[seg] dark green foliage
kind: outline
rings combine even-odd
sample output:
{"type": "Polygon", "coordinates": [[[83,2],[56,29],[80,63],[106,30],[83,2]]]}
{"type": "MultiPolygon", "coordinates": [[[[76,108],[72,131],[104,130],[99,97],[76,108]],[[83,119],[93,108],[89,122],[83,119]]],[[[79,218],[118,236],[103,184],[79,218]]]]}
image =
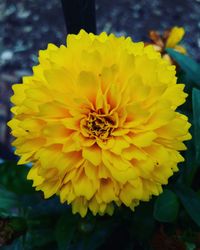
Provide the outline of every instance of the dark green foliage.
{"type": "Polygon", "coordinates": [[[165,189],[163,193],[156,199],[154,207],[154,215],[155,219],[161,222],[174,222],[177,218],[179,210],[179,202],[177,197],[175,193],[170,190],[166,189],[165,189]]]}
{"type": "Polygon", "coordinates": [[[60,216],[60,217],[56,225],[55,232],[55,236],[58,246],[58,248],[59,250],[66,249],[66,250],[70,248],[70,245],[74,235],[76,229],[77,217],[75,216],[71,216],[71,211],[68,210],[67,212],[60,216]]]}
{"type": "Polygon", "coordinates": [[[198,163],[200,160],[200,90],[196,88],[193,88],[192,93],[192,97],[193,115],[193,124],[194,136],[194,140],[196,152],[196,162],[198,163]]]}
{"type": "Polygon", "coordinates": [[[199,87],[200,87],[200,65],[195,61],[191,58],[186,55],[181,54],[178,52],[172,49],[167,49],[167,52],[174,60],[179,66],[183,72],[184,72],[187,77],[191,82],[187,84],[193,84],[199,87]]]}
{"type": "Polygon", "coordinates": [[[20,166],[14,161],[5,161],[4,163],[0,164],[0,185],[4,186],[7,190],[12,191],[13,191],[18,194],[26,194],[35,193],[34,188],[32,188],[32,182],[27,180],[26,177],[28,173],[29,169],[27,166],[20,166]]]}
{"type": "Polygon", "coordinates": [[[182,185],[177,185],[176,188],[176,192],[182,203],[185,209],[190,216],[199,227],[200,227],[200,196],[190,188],[182,185]]]}
{"type": "Polygon", "coordinates": [[[1,211],[6,211],[14,207],[20,206],[19,205],[19,201],[17,195],[14,195],[16,194],[10,192],[5,189],[1,188],[0,191],[0,213],[1,215],[1,211]]]}

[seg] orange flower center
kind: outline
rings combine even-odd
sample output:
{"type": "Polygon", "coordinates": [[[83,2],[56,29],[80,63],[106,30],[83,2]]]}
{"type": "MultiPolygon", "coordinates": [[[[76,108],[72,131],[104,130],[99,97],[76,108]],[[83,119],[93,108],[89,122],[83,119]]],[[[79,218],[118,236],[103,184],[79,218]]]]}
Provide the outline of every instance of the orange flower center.
{"type": "Polygon", "coordinates": [[[90,113],[88,117],[83,121],[82,127],[84,131],[84,134],[91,138],[99,138],[103,140],[105,140],[109,138],[115,126],[115,122],[112,117],[108,115],[100,114],[93,112],[94,113],[90,113]]]}

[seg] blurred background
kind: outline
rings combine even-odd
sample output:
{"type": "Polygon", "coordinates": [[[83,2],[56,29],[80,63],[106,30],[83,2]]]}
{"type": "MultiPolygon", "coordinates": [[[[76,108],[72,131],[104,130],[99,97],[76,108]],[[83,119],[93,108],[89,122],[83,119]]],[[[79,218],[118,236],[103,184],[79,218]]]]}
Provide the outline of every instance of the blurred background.
{"type": "MultiPolygon", "coordinates": [[[[0,158],[9,159],[14,157],[9,146],[11,138],[6,124],[11,115],[9,111],[10,107],[9,99],[12,94],[11,85],[21,81],[22,76],[31,74],[31,67],[37,63],[38,50],[45,49],[48,43],[54,43],[58,45],[65,43],[67,33],[61,4],[61,0],[50,0],[46,1],[40,0],[23,0],[19,1],[13,0],[0,0],[0,158]]],[[[148,31],[153,29],[161,32],[174,26],[184,26],[186,33],[183,43],[189,54],[198,61],[200,61],[200,0],[175,0],[171,1],[161,0],[109,0],[96,0],[96,8],[97,34],[103,31],[112,32],[119,36],[122,35],[131,36],[135,42],[141,40],[148,41],[148,31]]]]}

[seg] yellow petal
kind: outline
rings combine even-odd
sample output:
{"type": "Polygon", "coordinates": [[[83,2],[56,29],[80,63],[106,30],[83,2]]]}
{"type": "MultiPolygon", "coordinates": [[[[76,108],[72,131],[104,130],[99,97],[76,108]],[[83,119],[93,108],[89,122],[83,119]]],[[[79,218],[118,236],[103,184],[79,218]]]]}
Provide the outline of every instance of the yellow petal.
{"type": "Polygon", "coordinates": [[[166,48],[174,48],[182,39],[185,33],[185,32],[184,28],[180,27],[173,27],[171,31],[166,43],[166,48]]]}
{"type": "Polygon", "coordinates": [[[111,180],[107,179],[102,179],[101,182],[100,186],[99,193],[100,196],[102,201],[106,203],[110,203],[110,202],[118,199],[115,193],[114,186],[111,180]]]}
{"type": "Polygon", "coordinates": [[[43,183],[44,179],[44,178],[38,175],[38,168],[37,166],[33,166],[29,171],[28,176],[27,174],[27,179],[29,180],[33,180],[33,186],[37,186],[43,183]]]}
{"type": "Polygon", "coordinates": [[[92,212],[94,216],[98,213],[99,209],[99,205],[98,202],[97,202],[95,197],[93,197],[89,202],[89,207],[92,212]]]}
{"type": "Polygon", "coordinates": [[[84,167],[85,173],[88,178],[92,181],[96,183],[98,183],[99,179],[98,181],[98,168],[96,167],[88,161],[86,160],[83,165],[84,167]]]}
{"type": "Polygon", "coordinates": [[[70,72],[65,69],[61,68],[62,69],[52,69],[44,71],[44,75],[49,85],[49,88],[57,91],[62,92],[64,91],[66,95],[70,92],[74,91],[73,90],[75,80],[74,80],[73,76],[70,72]],[[58,89],[58,85],[59,83],[59,87],[58,89]]]}
{"type": "Polygon", "coordinates": [[[69,204],[75,200],[76,196],[74,192],[73,187],[71,182],[68,182],[68,183],[62,186],[60,190],[60,197],[61,203],[64,203],[66,200],[68,205],[69,204]]]}
{"type": "Polygon", "coordinates": [[[141,147],[145,147],[150,145],[154,141],[157,136],[157,134],[155,132],[151,131],[142,133],[135,134],[131,134],[131,135],[126,137],[129,142],[140,148],[141,147]]]}
{"type": "Polygon", "coordinates": [[[101,150],[97,145],[93,145],[92,147],[88,148],[87,147],[83,148],[82,153],[83,158],[87,160],[93,164],[95,166],[99,165],[101,162],[102,161],[101,150]]]}
{"type": "Polygon", "coordinates": [[[60,180],[54,180],[52,181],[44,181],[41,185],[37,185],[36,190],[42,190],[44,193],[45,200],[46,199],[50,197],[55,194],[56,194],[56,193],[58,190],[60,186],[60,180]]]}
{"type": "Polygon", "coordinates": [[[72,203],[72,210],[73,214],[78,213],[76,212],[80,213],[80,214],[82,218],[86,216],[88,208],[86,200],[82,197],[78,197],[80,198],[76,198],[72,203]]]}
{"type": "Polygon", "coordinates": [[[102,154],[102,159],[104,164],[111,174],[116,180],[122,183],[124,183],[128,180],[135,179],[138,175],[137,169],[134,168],[130,162],[124,160],[120,157],[105,151],[103,151],[102,154]]]}
{"type": "Polygon", "coordinates": [[[96,98],[98,90],[98,84],[97,80],[95,76],[92,72],[82,71],[79,75],[77,81],[77,89],[78,93],[79,93],[93,103],[95,103],[96,98]]]}
{"type": "Polygon", "coordinates": [[[39,106],[40,114],[39,112],[40,117],[47,118],[62,118],[69,117],[69,113],[65,106],[60,104],[57,102],[50,102],[48,103],[42,104],[39,106]]]}
{"type": "Polygon", "coordinates": [[[146,153],[141,149],[140,149],[133,145],[132,145],[128,148],[123,150],[122,155],[126,160],[130,160],[135,159],[140,160],[144,160],[148,157],[146,153]]]}
{"type": "Polygon", "coordinates": [[[137,187],[132,186],[130,183],[126,183],[123,188],[121,192],[120,193],[120,198],[122,201],[126,206],[130,206],[131,202],[132,204],[133,199],[141,199],[142,197],[143,191],[142,184],[140,181],[140,185],[137,185],[137,187]]]}
{"type": "Polygon", "coordinates": [[[179,106],[184,103],[186,98],[189,95],[185,93],[184,94],[183,90],[185,86],[184,84],[177,84],[173,86],[168,88],[162,96],[162,98],[166,99],[170,101],[172,105],[176,107],[179,106]]]}
{"type": "Polygon", "coordinates": [[[90,200],[96,191],[96,186],[95,188],[91,180],[83,173],[76,179],[78,180],[71,180],[73,181],[73,185],[74,191],[76,195],[77,196],[81,196],[86,197],[87,200],[90,200]]]}
{"type": "Polygon", "coordinates": [[[116,154],[119,154],[120,155],[124,149],[129,147],[131,145],[122,137],[115,137],[114,141],[115,140],[113,147],[109,150],[112,150],[110,151],[116,154]]]}

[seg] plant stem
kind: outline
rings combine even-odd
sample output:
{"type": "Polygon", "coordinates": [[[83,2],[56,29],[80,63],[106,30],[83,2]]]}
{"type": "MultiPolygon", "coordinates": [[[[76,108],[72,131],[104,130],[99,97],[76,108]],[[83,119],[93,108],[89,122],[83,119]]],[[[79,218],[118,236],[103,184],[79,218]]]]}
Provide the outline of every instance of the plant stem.
{"type": "Polygon", "coordinates": [[[95,0],[61,0],[65,19],[68,34],[76,34],[82,29],[83,29],[88,32],[96,33],[96,25],[95,4],[95,0]]]}

